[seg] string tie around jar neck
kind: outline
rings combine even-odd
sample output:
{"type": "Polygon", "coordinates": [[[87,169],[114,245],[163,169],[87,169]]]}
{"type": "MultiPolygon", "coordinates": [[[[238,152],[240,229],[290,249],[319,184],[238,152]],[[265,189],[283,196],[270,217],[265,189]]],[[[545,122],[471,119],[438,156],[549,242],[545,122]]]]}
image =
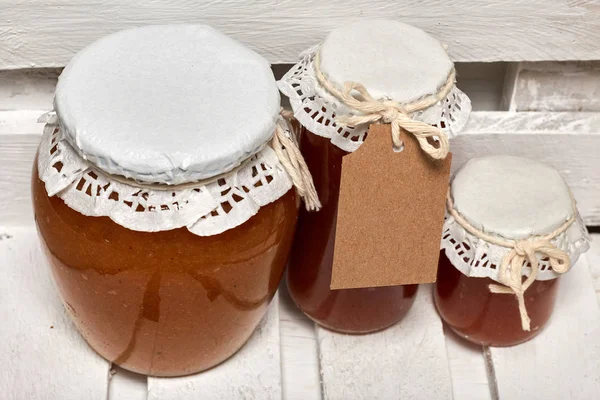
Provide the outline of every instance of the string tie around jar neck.
{"type": "MultiPolygon", "coordinates": [[[[277,155],[281,163],[288,173],[298,193],[304,201],[307,211],[318,211],[321,206],[312,176],[295,140],[294,131],[290,132],[292,137],[288,136],[280,119],[276,126],[275,133],[271,141],[271,146],[277,155]]],[[[285,118],[286,114],[283,110],[280,114],[285,118]]]]}
{"type": "Polygon", "coordinates": [[[447,197],[447,210],[457,223],[471,234],[489,243],[511,249],[503,258],[500,265],[498,277],[499,284],[490,284],[489,289],[492,293],[505,294],[514,294],[517,298],[522,328],[525,332],[531,330],[531,322],[526,307],[524,295],[526,291],[536,279],[540,268],[537,255],[548,258],[550,265],[555,272],[561,274],[567,272],[572,265],[568,254],[551,243],[551,240],[565,232],[575,221],[577,212],[575,201],[571,195],[573,206],[573,216],[558,228],[546,235],[531,237],[516,241],[503,239],[486,233],[478,229],[468,222],[454,207],[453,201],[448,190],[447,197]],[[528,262],[531,270],[529,275],[524,281],[522,277],[522,269],[528,262]]]}
{"type": "Polygon", "coordinates": [[[455,84],[456,73],[454,68],[450,71],[445,82],[439,89],[437,93],[425,96],[413,102],[401,103],[391,100],[378,100],[373,98],[363,84],[350,81],[344,83],[341,92],[325,76],[320,68],[320,50],[315,54],[314,65],[315,74],[321,86],[346,106],[357,114],[345,116],[336,116],[335,121],[341,125],[352,126],[367,124],[382,123],[391,125],[393,143],[395,148],[400,149],[404,146],[401,137],[401,130],[407,131],[415,136],[424,152],[434,159],[445,159],[449,151],[449,144],[448,137],[444,131],[437,127],[411,118],[414,113],[428,108],[446,98],[455,84]]]}
{"type": "MultiPolygon", "coordinates": [[[[318,211],[321,207],[317,192],[311,174],[294,138],[289,136],[284,125],[284,121],[289,119],[287,114],[281,110],[281,116],[276,124],[274,134],[269,143],[270,147],[274,150],[280,162],[290,177],[297,192],[304,201],[307,211],[318,211]]],[[[173,191],[196,188],[211,183],[235,173],[245,166],[251,160],[248,158],[232,170],[207,179],[174,185],[170,185],[161,183],[146,183],[127,178],[122,176],[104,173],[112,179],[128,185],[142,189],[173,191]]],[[[59,125],[59,120],[56,113],[52,111],[41,116],[37,121],[40,122],[55,125],[59,125]]],[[[291,135],[295,135],[292,130],[291,135]]]]}

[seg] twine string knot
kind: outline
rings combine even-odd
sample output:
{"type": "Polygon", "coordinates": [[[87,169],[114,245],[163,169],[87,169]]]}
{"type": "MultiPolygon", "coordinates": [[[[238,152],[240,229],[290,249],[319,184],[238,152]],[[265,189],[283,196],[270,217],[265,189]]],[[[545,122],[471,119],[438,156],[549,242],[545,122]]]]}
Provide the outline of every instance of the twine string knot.
{"type": "Polygon", "coordinates": [[[434,159],[445,159],[449,151],[449,142],[446,133],[440,128],[412,118],[412,114],[430,107],[434,104],[446,98],[455,84],[455,71],[453,67],[445,82],[436,93],[421,98],[409,103],[400,103],[389,99],[377,100],[373,98],[364,85],[357,82],[348,81],[343,84],[343,89],[339,90],[326,78],[320,68],[320,52],[317,52],[314,61],[315,74],[320,85],[356,114],[335,117],[336,122],[342,125],[353,126],[368,124],[382,123],[391,125],[393,143],[395,148],[401,149],[403,145],[401,137],[402,130],[409,132],[415,136],[424,152],[434,159]]]}

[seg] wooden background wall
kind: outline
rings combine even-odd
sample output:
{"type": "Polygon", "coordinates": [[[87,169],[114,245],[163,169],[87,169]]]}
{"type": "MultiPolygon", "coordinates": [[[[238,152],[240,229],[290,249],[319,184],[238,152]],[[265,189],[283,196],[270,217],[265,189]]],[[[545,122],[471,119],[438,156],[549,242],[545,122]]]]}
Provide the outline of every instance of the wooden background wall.
{"type": "Polygon", "coordinates": [[[281,75],[304,49],[320,41],[330,29],[365,17],[395,18],[423,28],[449,46],[449,54],[457,63],[459,86],[472,98],[474,111],[466,129],[452,144],[455,169],[473,155],[509,153],[523,155],[550,163],[560,171],[571,186],[587,225],[600,227],[600,2],[596,0],[407,0],[401,1],[379,0],[163,0],[0,0],[0,275],[0,316],[5,323],[0,331],[0,398],[12,399],[167,399],[226,398],[346,399],[349,392],[401,398],[461,399],[592,398],[600,391],[600,341],[600,312],[594,291],[600,296],[600,246],[596,246],[563,282],[554,327],[535,341],[518,348],[485,350],[477,346],[466,346],[452,335],[445,335],[426,286],[421,288],[416,304],[403,325],[362,340],[336,335],[315,326],[298,312],[282,287],[258,333],[232,361],[201,375],[171,380],[140,377],[121,370],[113,376],[110,364],[89,350],[63,312],[43,262],[32,222],[29,183],[32,161],[43,129],[36,117],[52,108],[52,95],[60,70],[78,50],[104,34],[143,24],[174,23],[208,23],[254,48],[272,62],[276,75],[281,75]],[[388,367],[381,371],[371,367],[374,354],[388,367]],[[422,370],[435,374],[435,383],[422,370]]]}

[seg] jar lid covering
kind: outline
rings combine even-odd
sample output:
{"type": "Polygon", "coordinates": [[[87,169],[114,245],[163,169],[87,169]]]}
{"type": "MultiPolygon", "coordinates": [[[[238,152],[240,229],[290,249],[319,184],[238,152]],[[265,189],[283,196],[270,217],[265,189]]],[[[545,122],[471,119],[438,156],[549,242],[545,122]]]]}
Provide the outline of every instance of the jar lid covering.
{"type": "Polygon", "coordinates": [[[383,19],[362,21],[344,26],[334,30],[328,35],[321,47],[321,71],[332,81],[341,86],[344,82],[350,81],[362,83],[374,98],[379,99],[383,98],[403,102],[412,101],[429,94],[435,93],[446,81],[449,74],[453,68],[453,64],[442,45],[434,38],[419,28],[396,21],[383,19]]]}
{"type": "Polygon", "coordinates": [[[567,185],[558,172],[550,166],[533,160],[507,155],[500,155],[470,159],[455,175],[450,186],[450,193],[446,219],[444,223],[441,247],[453,265],[464,274],[470,277],[486,277],[506,285],[507,272],[502,270],[503,265],[508,266],[516,256],[523,257],[524,262],[516,276],[532,276],[532,264],[526,250],[534,251],[537,261],[535,280],[555,279],[566,271],[555,270],[557,257],[568,256],[569,262],[567,268],[576,263],[580,255],[589,249],[589,236],[585,226],[579,215],[567,185]]]}
{"type": "MultiPolygon", "coordinates": [[[[349,106],[331,91],[331,87],[340,92],[345,90],[344,86],[350,82],[362,85],[372,99],[378,102],[391,101],[400,106],[410,106],[429,97],[440,97],[437,101],[423,108],[418,107],[405,113],[410,119],[428,124],[451,138],[466,126],[471,109],[470,99],[454,85],[454,67],[444,48],[437,40],[418,28],[392,20],[365,20],[335,29],[331,32],[322,44],[316,45],[306,51],[299,62],[278,82],[279,90],[289,98],[296,119],[313,134],[330,139],[331,143],[345,151],[352,152],[358,149],[365,140],[370,123],[350,122],[347,118],[366,114],[349,106]],[[322,84],[323,76],[328,82],[329,88],[322,84]]],[[[357,91],[353,90],[350,94],[356,98],[357,91]]]]}
{"type": "Polygon", "coordinates": [[[544,235],[556,229],[572,217],[574,212],[570,191],[563,179],[557,171],[548,165],[532,160],[514,156],[503,155],[471,159],[457,172],[451,184],[451,193],[455,209],[474,226],[487,233],[498,235],[508,239],[518,240],[531,236],[544,235]]]}
{"type": "Polygon", "coordinates": [[[176,184],[209,178],[231,170],[263,148],[273,135],[280,107],[278,90],[268,62],[253,51],[208,26],[200,25],[164,25],[142,27],[119,32],[100,39],[78,53],[67,66],[60,77],[55,96],[55,107],[65,138],[81,156],[105,172],[144,182],[176,184]]]}

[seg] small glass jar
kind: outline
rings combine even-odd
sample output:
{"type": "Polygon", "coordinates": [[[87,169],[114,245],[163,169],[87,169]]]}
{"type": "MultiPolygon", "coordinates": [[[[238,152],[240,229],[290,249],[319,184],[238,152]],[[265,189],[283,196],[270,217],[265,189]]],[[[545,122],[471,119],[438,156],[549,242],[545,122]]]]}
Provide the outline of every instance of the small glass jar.
{"type": "MultiPolygon", "coordinates": [[[[314,180],[323,207],[317,214],[301,210],[287,273],[287,284],[292,299],[305,314],[323,327],[343,333],[360,334],[381,330],[394,324],[404,317],[414,302],[418,286],[412,285],[330,290],[331,283],[342,161],[345,156],[358,149],[365,139],[369,125],[345,126],[337,123],[335,118],[353,114],[349,109],[318,83],[315,71],[316,54],[320,52],[321,71],[340,87],[347,81],[361,82],[375,98],[409,102],[436,91],[446,80],[453,66],[444,49],[435,39],[417,28],[393,21],[364,21],[337,29],[330,33],[322,45],[309,50],[304,58],[286,74],[278,84],[281,91],[288,96],[296,118],[303,127],[300,139],[300,147],[314,180]]],[[[418,114],[417,118],[432,125],[441,126],[448,135],[461,130],[468,118],[471,103],[464,94],[454,86],[447,98],[418,114]]]]}
{"type": "Polygon", "coordinates": [[[275,153],[271,139],[280,121],[280,98],[268,62],[247,48],[205,25],[175,25],[137,28],[108,36],[83,49],[69,64],[61,75],[55,96],[56,117],[49,117],[33,169],[32,188],[36,222],[62,301],[85,340],[104,358],[134,372],[158,376],[178,376],[203,371],[227,359],[243,346],[258,325],[278,287],[286,264],[296,223],[298,203],[290,177],[275,153]]]}
{"type": "Polygon", "coordinates": [[[449,203],[456,215],[449,212],[445,224],[437,280],[434,290],[435,303],[442,318],[448,326],[460,336],[477,344],[502,347],[522,343],[536,336],[547,324],[552,314],[559,285],[559,272],[553,270],[549,257],[541,250],[535,251],[538,269],[536,279],[524,288],[523,305],[528,320],[526,325],[520,311],[520,303],[512,289],[500,293],[492,288],[506,287],[512,268],[522,268],[519,282],[524,284],[532,273],[532,262],[525,255],[502,271],[503,261],[508,262],[519,253],[512,250],[550,235],[549,241],[571,259],[569,264],[574,264],[581,253],[587,250],[587,232],[579,220],[569,189],[557,171],[546,165],[531,160],[509,156],[494,156],[471,159],[457,172],[451,184],[449,203]],[[474,233],[469,231],[471,226],[478,230],[474,233]],[[505,246],[512,242],[515,246],[505,246]]]}

